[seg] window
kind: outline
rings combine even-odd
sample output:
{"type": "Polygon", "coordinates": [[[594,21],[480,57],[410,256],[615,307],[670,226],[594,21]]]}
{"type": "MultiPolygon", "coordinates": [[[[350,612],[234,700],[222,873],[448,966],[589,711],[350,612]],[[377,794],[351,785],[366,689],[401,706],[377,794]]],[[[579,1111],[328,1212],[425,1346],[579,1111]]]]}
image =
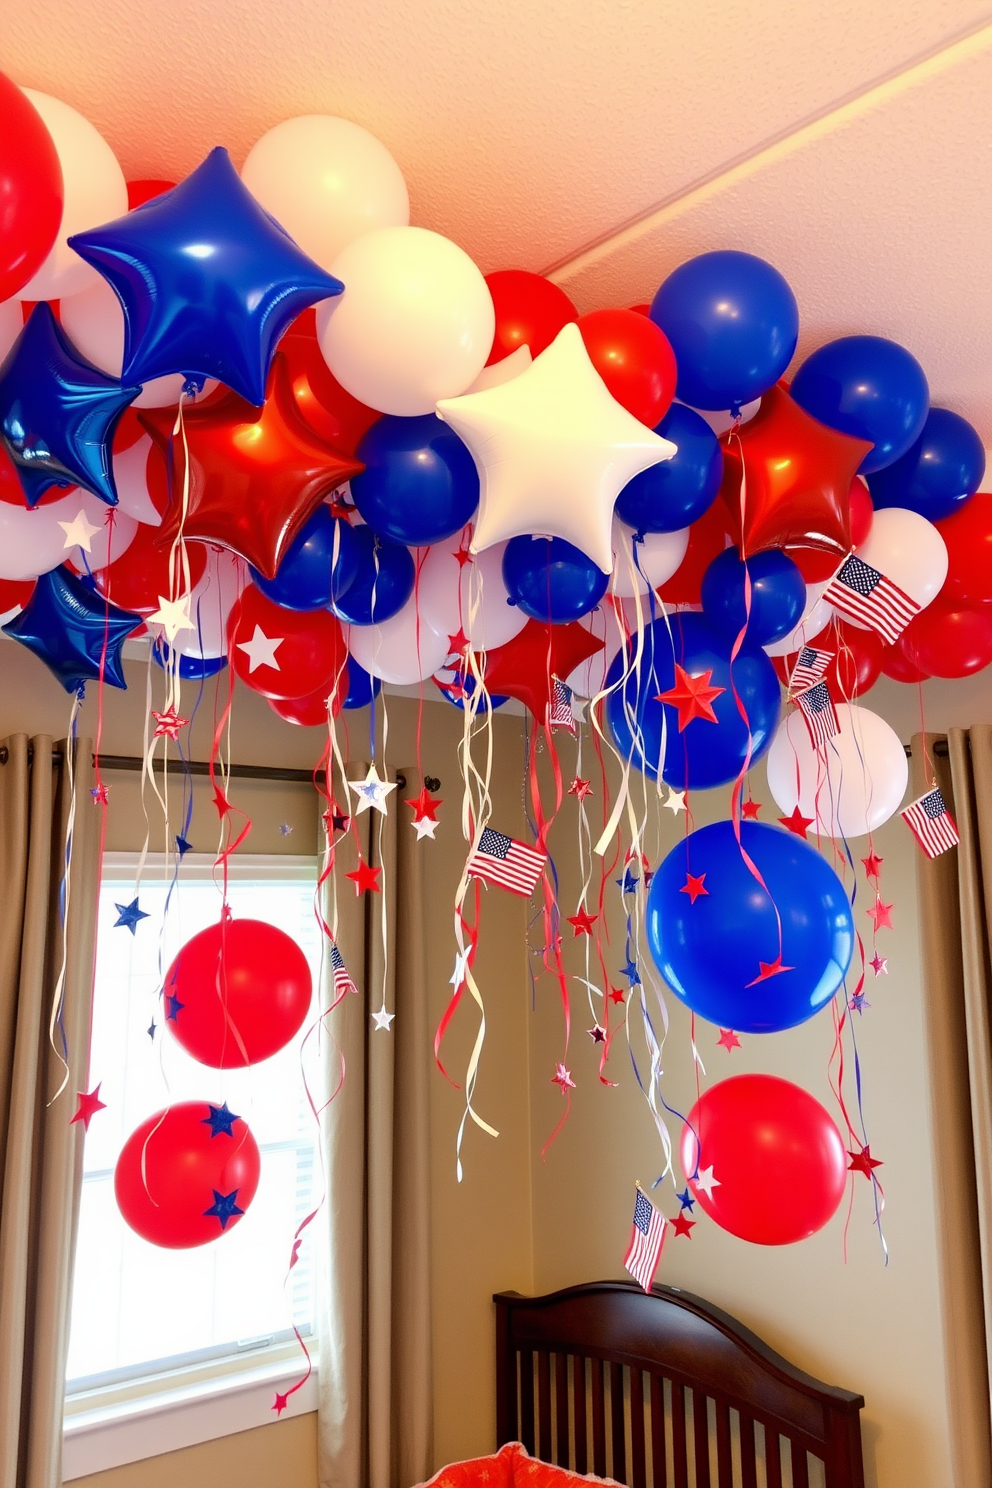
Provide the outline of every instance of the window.
{"type": "MultiPolygon", "coordinates": [[[[133,899],[136,856],[108,855],[101,884],[90,1081],[101,1081],[106,1108],[92,1121],[86,1143],[67,1373],[66,1447],[76,1431],[162,1404],[162,1391],[201,1395],[212,1381],[298,1375],[303,1362],[291,1328],[310,1336],[314,1320],[314,1276],[308,1243],[284,1286],[293,1232],[321,1194],[317,1132],[304,1090],[299,1051],[310,1019],[294,1042],[268,1061],[244,1070],[217,1071],[195,1062],[166,1030],[159,992],[163,975],[180,944],[218,919],[221,901],[209,859],[186,855],[179,884],[170,893],[163,864],[148,865],[140,889],[141,920],[133,937],[125,927],[115,927],[116,907],[133,899]],[[190,1099],[223,1102],[248,1122],[262,1152],[262,1174],[256,1197],[242,1220],[213,1243],[193,1250],[165,1251],[142,1240],[123,1222],[114,1199],[115,1160],[128,1134],[147,1116],[172,1102],[190,1099]]],[[[245,857],[232,859],[229,898],[234,916],[258,918],[277,925],[299,943],[311,964],[316,1002],[322,937],[313,915],[314,859],[245,857]]],[[[180,1445],[172,1429],[165,1451],[180,1445]]],[[[80,1470],[95,1470],[90,1456],[80,1470]]]]}

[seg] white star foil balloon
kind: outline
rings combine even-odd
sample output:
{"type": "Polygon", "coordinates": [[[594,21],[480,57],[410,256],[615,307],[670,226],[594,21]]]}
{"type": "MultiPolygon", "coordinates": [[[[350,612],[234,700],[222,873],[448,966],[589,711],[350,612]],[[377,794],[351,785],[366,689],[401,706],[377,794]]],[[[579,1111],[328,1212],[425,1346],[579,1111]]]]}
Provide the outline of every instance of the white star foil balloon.
{"type": "Polygon", "coordinates": [[[519,534],[546,534],[568,540],[607,573],[613,568],[612,521],[615,498],[633,476],[673,455],[677,447],[642,424],[613,398],[590,360],[577,325],[566,325],[551,345],[526,370],[502,385],[437,402],[437,414],[457,432],[473,454],[480,476],[480,504],[471,547],[477,552],[519,534]]]}

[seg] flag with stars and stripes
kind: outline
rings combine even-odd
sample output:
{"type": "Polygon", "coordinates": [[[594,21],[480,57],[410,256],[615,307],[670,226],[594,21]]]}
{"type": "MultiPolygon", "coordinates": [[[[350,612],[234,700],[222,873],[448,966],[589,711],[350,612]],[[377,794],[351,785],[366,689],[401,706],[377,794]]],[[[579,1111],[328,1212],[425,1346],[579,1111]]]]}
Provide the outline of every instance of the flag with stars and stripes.
{"type": "Polygon", "coordinates": [[[790,690],[794,693],[813,686],[823,678],[834,653],[805,645],[799,652],[789,680],[790,690]]]}
{"type": "Polygon", "coordinates": [[[624,1267],[646,1292],[650,1292],[665,1240],[667,1228],[667,1219],[651,1202],[639,1187],[636,1194],[630,1241],[623,1263],[624,1267]]]}
{"type": "Polygon", "coordinates": [[[921,607],[896,584],[882,573],[852,553],[841,565],[823,593],[822,599],[845,617],[872,629],[889,645],[894,644],[921,607]]]}
{"type": "Polygon", "coordinates": [[[467,873],[506,888],[526,898],[533,892],[547,860],[546,854],[487,827],[482,832],[478,844],[471,853],[466,865],[467,873]]]}
{"type": "Polygon", "coordinates": [[[795,694],[795,701],[803,716],[814,749],[819,750],[827,741],[840,733],[840,722],[827,683],[823,680],[795,694]]]}
{"type": "Polygon", "coordinates": [[[347,993],[357,993],[357,988],[347,969],[343,958],[337,944],[332,942],[330,956],[333,978],[333,987],[335,996],[341,996],[347,993]]]}
{"type": "Polygon", "coordinates": [[[929,858],[935,858],[959,843],[959,835],[953,818],[948,811],[940,790],[935,787],[903,810],[901,814],[929,858]]]}
{"type": "Polygon", "coordinates": [[[553,676],[553,690],[549,710],[549,725],[552,729],[557,728],[564,728],[575,734],[575,724],[572,705],[572,690],[556,676],[553,676]]]}

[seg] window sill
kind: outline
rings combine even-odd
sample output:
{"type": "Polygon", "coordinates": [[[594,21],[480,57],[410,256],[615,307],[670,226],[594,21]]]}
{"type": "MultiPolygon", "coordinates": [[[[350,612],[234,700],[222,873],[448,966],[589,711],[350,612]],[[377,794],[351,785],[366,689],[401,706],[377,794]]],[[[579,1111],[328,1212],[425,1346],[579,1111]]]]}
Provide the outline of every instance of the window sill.
{"type": "MultiPolygon", "coordinates": [[[[86,1410],[78,1397],[71,1415],[65,1418],[63,1436],[63,1482],[278,1421],[272,1408],[274,1392],[296,1382],[302,1372],[298,1355],[289,1362],[284,1358],[207,1381],[170,1386],[155,1393],[86,1410]]],[[[317,1366],[305,1385],[292,1396],[287,1415],[299,1415],[317,1409],[317,1366]]]]}

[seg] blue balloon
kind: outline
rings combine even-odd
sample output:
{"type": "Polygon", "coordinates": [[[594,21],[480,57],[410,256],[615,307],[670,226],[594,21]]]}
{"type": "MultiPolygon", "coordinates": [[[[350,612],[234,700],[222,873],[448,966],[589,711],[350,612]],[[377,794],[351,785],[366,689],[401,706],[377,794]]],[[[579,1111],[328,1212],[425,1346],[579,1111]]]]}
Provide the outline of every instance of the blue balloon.
{"type": "Polygon", "coordinates": [[[840,338],[825,344],[807,358],[797,372],[789,390],[793,400],[812,416],[832,428],[872,443],[874,447],[862,460],[858,471],[866,476],[892,464],[912,446],[922,432],[929,408],[929,387],[920,363],[900,344],[878,336],[858,335],[840,338]]]}
{"type": "Polygon", "coordinates": [[[417,417],[384,416],[371,426],[360,441],[355,457],[364,463],[366,469],[351,481],[351,494],[364,520],[384,536],[410,546],[426,546],[456,534],[472,517],[479,502],[479,479],[476,465],[468,449],[451,428],[431,412],[417,417]]]}
{"type": "Polygon", "coordinates": [[[113,507],[118,501],[112,466],[112,436],[124,411],[141,390],[137,383],[126,387],[92,365],[74,349],[47,303],[37,304],[0,369],[0,438],[17,470],[28,507],[34,507],[48,488],[80,485],[113,507]]]}
{"type": "Polygon", "coordinates": [[[520,535],[509,540],[503,556],[502,575],[511,602],[516,603],[525,614],[544,623],[567,623],[578,619],[596,607],[605,593],[609,579],[582,551],[563,539],[520,535]]]}
{"type": "Polygon", "coordinates": [[[113,605],[97,593],[93,584],[80,578],[64,565],[40,576],[26,607],[2,628],[4,634],[18,640],[45,663],[69,693],[81,693],[87,680],[100,678],[102,658],[104,679],[112,686],[126,689],[122,666],[122,647],[127,636],[143,624],[143,617],[113,605]]]}
{"type": "MultiPolygon", "coordinates": [[[[735,781],[748,758],[748,729],[738,711],[731,684],[730,641],[713,630],[703,615],[687,612],[670,616],[672,640],[664,617],[645,628],[639,676],[635,671],[607,697],[606,717],[618,750],[648,777],[657,778],[659,763],[664,782],[677,789],[704,789],[735,781]],[[711,703],[717,722],[695,717],[680,733],[677,707],[659,702],[658,695],[675,687],[675,662],[693,677],[710,671],[710,686],[724,689],[711,703]],[[666,743],[662,761],[663,717],[666,743]]],[[[780,716],[781,690],[771,661],[762,649],[745,644],[733,664],[733,685],[747,714],[751,733],[751,764],[767,752],[780,716]]],[[[623,650],[614,657],[606,678],[607,686],[619,684],[627,665],[623,650]]],[[[633,639],[629,644],[631,657],[635,655],[633,639]]]]}
{"type": "Polygon", "coordinates": [[[806,584],[798,567],[784,552],[773,549],[760,552],[743,561],[734,548],[728,548],[710,563],[702,579],[701,596],[704,615],[714,628],[733,642],[747,622],[746,641],[755,646],[765,646],[787,635],[800,621],[806,601],[806,584]],[[751,588],[750,612],[745,607],[745,574],[750,574],[751,588]]]}
{"type": "MultiPolygon", "coordinates": [[[[194,681],[205,680],[218,674],[227,666],[227,657],[223,655],[211,656],[204,656],[195,651],[179,653],[178,672],[181,679],[194,681]]],[[[164,670],[170,666],[170,647],[162,640],[154,642],[151,651],[152,657],[158,666],[164,670]]]]}
{"type": "Polygon", "coordinates": [[[670,459],[650,467],[633,478],[620,492],[615,509],[618,516],[638,533],[677,531],[688,526],[708,510],[719,491],[723,470],[723,458],[719,443],[710,426],[693,410],[680,403],[673,403],[654,431],[677,445],[676,454],[670,459]]]}
{"type": "Polygon", "coordinates": [[[957,511],[979,487],[985,472],[985,453],[980,436],[967,420],[947,409],[931,408],[920,436],[907,452],[889,466],[867,477],[874,508],[899,507],[913,510],[932,522],[937,522],[957,511]]]}
{"type": "Polygon", "coordinates": [[[254,583],[273,602],[294,611],[307,611],[325,608],[338,598],[343,597],[358,574],[360,558],[354,532],[348,521],[333,517],[327,505],[322,504],[304,526],[284,556],[274,579],[267,579],[252,567],[251,572],[254,583]],[[337,556],[335,560],[335,541],[337,545],[337,556]]]}
{"type": "Polygon", "coordinates": [[[332,601],[330,608],[345,624],[366,625],[387,620],[400,611],[412,593],[415,580],[414,559],[406,547],[379,536],[368,525],[352,528],[357,554],[357,573],[346,591],[332,601]]]}
{"type": "Polygon", "coordinates": [[[764,823],[742,822],[740,846],[730,821],[720,821],[693,832],[668,854],[653,877],[648,894],[646,924],[649,946],[656,966],[670,988],[692,1011],[717,1025],[746,1033],[773,1033],[802,1024],[830,1001],[843,983],[854,949],[854,924],[845,888],[831,866],[815,849],[794,834],[764,823]],[[761,887],[743,859],[742,846],[761,874],[768,890],[761,887]],[[761,966],[772,967],[781,953],[782,972],[762,977],[761,966]],[[776,912],[781,917],[781,947],[776,912]]]}
{"type": "Polygon", "coordinates": [[[192,379],[217,378],[258,408],[264,402],[268,371],[278,341],[294,319],[312,303],[342,293],[343,285],[308,258],[243,185],[225,149],[217,146],[191,175],[171,190],[109,224],[73,235],[69,245],[107,279],[124,308],[124,381],[144,383],[158,376],[181,373],[192,379]]]}
{"type": "Polygon", "coordinates": [[[368,706],[381,692],[381,679],[372,676],[349,654],[347,665],[348,692],[342,703],[344,709],[358,709],[368,706]]]}
{"type": "Polygon", "coordinates": [[[731,249],[701,254],[678,267],[660,286],[650,307],[650,317],[666,333],[675,353],[678,369],[677,398],[697,408],[736,410],[768,389],[786,372],[798,341],[799,317],[797,302],[786,280],[774,267],[759,257],[731,249]]]}

